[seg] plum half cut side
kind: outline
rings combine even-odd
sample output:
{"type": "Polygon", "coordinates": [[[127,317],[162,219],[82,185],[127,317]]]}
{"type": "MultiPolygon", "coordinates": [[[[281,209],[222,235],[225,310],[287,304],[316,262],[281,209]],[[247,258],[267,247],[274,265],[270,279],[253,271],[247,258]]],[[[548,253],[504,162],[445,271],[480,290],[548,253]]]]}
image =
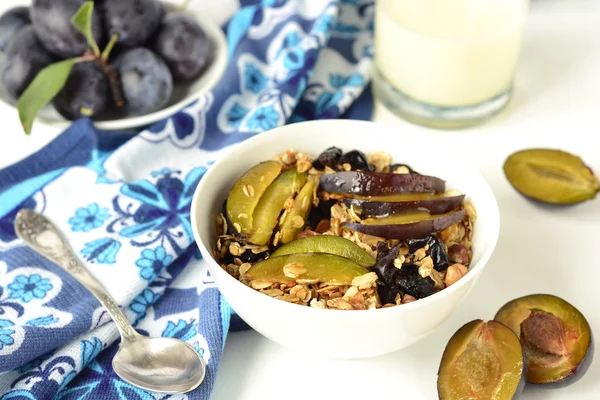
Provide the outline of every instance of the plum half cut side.
{"type": "Polygon", "coordinates": [[[435,177],[416,174],[405,174],[383,173],[360,171],[346,171],[323,175],[320,180],[320,190],[329,192],[368,196],[380,196],[392,194],[407,193],[443,193],[445,190],[445,181],[435,177]]]}
{"type": "Polygon", "coordinates": [[[379,201],[372,201],[349,199],[343,201],[349,207],[354,207],[359,211],[361,216],[371,217],[372,216],[386,216],[395,213],[409,211],[424,210],[434,215],[447,213],[456,209],[461,205],[466,195],[460,195],[424,200],[391,202],[379,201]]]}
{"type": "Polygon", "coordinates": [[[572,305],[559,297],[547,294],[535,294],[515,299],[507,303],[499,310],[494,319],[510,327],[519,337],[525,350],[528,361],[528,372],[527,379],[529,383],[543,385],[547,387],[563,387],[574,383],[586,373],[593,359],[594,345],[592,332],[588,322],[581,312],[572,305]]]}
{"type": "Polygon", "coordinates": [[[438,372],[437,390],[440,400],[470,399],[475,400],[513,400],[518,398],[524,389],[526,372],[525,354],[519,339],[511,329],[501,323],[493,321],[474,320],[461,327],[450,339],[444,351],[438,372]]]}
{"type": "Polygon", "coordinates": [[[420,238],[442,230],[461,221],[465,216],[465,210],[461,210],[441,215],[432,216],[425,212],[415,211],[412,221],[408,217],[412,214],[402,215],[393,215],[389,217],[368,219],[363,221],[364,223],[345,222],[340,226],[354,231],[381,238],[402,240],[420,238]]]}

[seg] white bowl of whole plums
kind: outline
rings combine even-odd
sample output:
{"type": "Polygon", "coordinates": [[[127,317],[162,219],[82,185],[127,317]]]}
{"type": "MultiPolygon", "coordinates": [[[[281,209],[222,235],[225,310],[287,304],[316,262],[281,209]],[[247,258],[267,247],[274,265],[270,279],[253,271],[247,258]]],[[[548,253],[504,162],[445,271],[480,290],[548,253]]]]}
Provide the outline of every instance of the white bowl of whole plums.
{"type": "Polygon", "coordinates": [[[33,0],[30,5],[10,9],[0,16],[0,55],[1,61],[0,100],[15,108],[25,132],[30,134],[34,120],[66,128],[71,121],[88,116],[100,130],[125,130],[147,126],[169,116],[198,99],[215,85],[224,73],[227,62],[227,46],[225,36],[218,25],[186,7],[189,2],[181,6],[154,0],[104,0],[95,2],[82,0],[33,0]]]}

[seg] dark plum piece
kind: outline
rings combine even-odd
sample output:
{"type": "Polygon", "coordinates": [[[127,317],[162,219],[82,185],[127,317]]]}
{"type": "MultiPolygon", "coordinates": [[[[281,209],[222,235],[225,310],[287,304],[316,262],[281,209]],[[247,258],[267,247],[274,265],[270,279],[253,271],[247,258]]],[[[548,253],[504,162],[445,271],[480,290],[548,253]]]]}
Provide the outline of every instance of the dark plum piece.
{"type": "Polygon", "coordinates": [[[537,384],[543,384],[547,387],[562,387],[570,385],[580,379],[586,372],[592,361],[594,350],[592,333],[589,323],[580,311],[564,300],[556,296],[545,294],[535,294],[515,299],[506,304],[499,310],[494,319],[510,327],[520,338],[526,353],[528,366],[527,382],[537,384]]]}
{"type": "Polygon", "coordinates": [[[173,87],[172,77],[168,67],[162,59],[151,51],[144,48],[135,48],[121,54],[115,62],[120,78],[124,98],[126,103],[125,108],[127,112],[133,115],[141,115],[153,112],[159,110],[168,104],[172,95],[173,87]]]}
{"type": "Polygon", "coordinates": [[[386,242],[377,242],[377,255],[376,264],[372,267],[372,271],[376,272],[379,279],[377,287],[382,306],[383,305],[395,302],[395,296],[399,293],[399,289],[394,281],[395,275],[398,270],[393,264],[394,259],[398,258],[400,246],[395,246],[389,249],[386,242]]]}
{"type": "Polygon", "coordinates": [[[398,163],[390,166],[390,172],[394,173],[399,168],[408,170],[409,173],[414,174],[420,174],[417,172],[409,166],[405,164],[398,163]]]}
{"type": "Polygon", "coordinates": [[[465,215],[465,210],[460,210],[445,214],[432,216],[425,213],[413,216],[400,214],[388,217],[365,219],[363,223],[343,222],[342,227],[366,234],[383,238],[404,240],[414,238],[420,238],[430,234],[444,229],[461,221],[465,215]]]}
{"type": "Polygon", "coordinates": [[[419,267],[415,264],[404,264],[396,275],[396,284],[400,291],[410,295],[418,299],[430,296],[435,293],[435,283],[430,277],[423,278],[419,273],[419,267]]]}
{"type": "Polygon", "coordinates": [[[382,173],[359,171],[345,171],[332,174],[326,174],[321,177],[321,181],[320,190],[337,193],[342,193],[365,196],[384,196],[392,194],[411,193],[440,193],[445,191],[445,181],[435,177],[413,174],[404,174],[382,173]]]}
{"type": "Polygon", "coordinates": [[[447,269],[449,265],[448,255],[444,245],[440,239],[435,235],[430,235],[423,238],[411,239],[405,240],[411,254],[428,244],[429,248],[426,252],[426,255],[431,257],[434,264],[434,268],[438,271],[442,271],[447,269]]]}
{"type": "Polygon", "coordinates": [[[313,207],[309,215],[307,222],[311,229],[315,230],[321,220],[330,220],[331,216],[331,207],[337,203],[336,200],[331,199],[329,200],[320,200],[317,207],[313,207]]]}
{"type": "Polygon", "coordinates": [[[211,61],[213,49],[213,45],[211,41],[195,19],[189,15],[179,12],[171,12],[162,20],[155,39],[153,48],[157,54],[163,57],[170,69],[176,81],[187,81],[195,79],[204,71],[211,61]]]}
{"type": "MultiPolygon", "coordinates": [[[[71,20],[86,0],[33,0],[31,11],[31,16],[34,28],[40,40],[49,51],[59,57],[64,58],[76,57],[82,55],[89,47],[85,36],[72,25],[71,20]]],[[[100,14],[95,10],[92,19],[92,24],[93,36],[98,43],[102,40],[103,34],[100,14]]]]}
{"type": "Polygon", "coordinates": [[[31,24],[30,12],[28,7],[17,7],[9,10],[0,17],[0,51],[4,51],[13,37],[20,31],[31,24]]]}
{"type": "Polygon", "coordinates": [[[334,146],[327,149],[323,151],[313,163],[313,167],[319,170],[324,170],[326,166],[333,169],[336,165],[339,165],[342,157],[343,152],[341,149],[334,146]]]}
{"type": "Polygon", "coordinates": [[[394,246],[390,250],[385,242],[379,242],[377,245],[377,262],[371,269],[377,274],[380,281],[378,285],[378,292],[382,304],[394,303],[396,295],[401,292],[412,296],[418,299],[432,295],[435,290],[435,284],[433,280],[428,277],[424,278],[418,273],[419,267],[414,264],[404,264],[400,270],[394,264],[394,260],[398,257],[400,246],[394,246]]]}
{"type": "Polygon", "coordinates": [[[33,27],[29,26],[21,30],[13,39],[9,44],[5,52],[2,68],[2,80],[5,91],[12,101],[16,102],[21,95],[41,70],[55,61],[53,56],[45,49],[38,39],[34,31],[33,27]]]}
{"type": "Polygon", "coordinates": [[[365,217],[374,216],[386,216],[395,213],[400,212],[421,210],[425,210],[432,214],[443,214],[451,211],[459,207],[462,203],[464,199],[465,195],[455,196],[437,198],[426,200],[402,201],[394,202],[374,201],[351,199],[343,200],[348,207],[353,206],[360,210],[360,215],[365,217]]]}
{"type": "Polygon", "coordinates": [[[95,62],[84,62],[75,65],[65,85],[53,101],[53,103],[59,113],[68,119],[73,120],[82,117],[90,117],[98,114],[105,110],[108,104],[110,95],[107,77],[103,71],[99,68],[95,62]]]}
{"type": "Polygon", "coordinates": [[[525,355],[518,337],[507,326],[495,321],[485,322],[481,320],[474,320],[461,327],[450,339],[443,354],[438,372],[437,388],[439,400],[456,400],[460,399],[481,400],[517,400],[525,387],[527,366],[525,360],[525,355]]]}
{"type": "Polygon", "coordinates": [[[349,163],[352,169],[353,170],[372,171],[373,167],[368,163],[366,156],[362,152],[357,150],[353,150],[342,155],[340,160],[340,164],[349,163]]]}
{"type": "Polygon", "coordinates": [[[158,0],[103,0],[102,5],[102,10],[106,29],[109,37],[114,35],[118,35],[118,43],[128,47],[131,47],[143,45],[157,29],[164,14],[164,9],[158,0]]]}

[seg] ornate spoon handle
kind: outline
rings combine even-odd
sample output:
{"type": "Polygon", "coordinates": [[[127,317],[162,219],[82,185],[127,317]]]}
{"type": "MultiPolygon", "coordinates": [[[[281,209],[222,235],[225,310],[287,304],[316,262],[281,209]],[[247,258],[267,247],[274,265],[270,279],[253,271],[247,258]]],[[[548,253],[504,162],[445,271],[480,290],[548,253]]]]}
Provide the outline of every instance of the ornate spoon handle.
{"type": "Polygon", "coordinates": [[[19,238],[26,242],[30,248],[56,264],[72,276],[94,295],[106,309],[116,324],[121,334],[125,338],[132,340],[138,335],[114,300],[105,289],[89,272],[73,251],[62,235],[52,222],[42,215],[32,210],[24,209],[17,214],[15,221],[15,230],[19,238]]]}

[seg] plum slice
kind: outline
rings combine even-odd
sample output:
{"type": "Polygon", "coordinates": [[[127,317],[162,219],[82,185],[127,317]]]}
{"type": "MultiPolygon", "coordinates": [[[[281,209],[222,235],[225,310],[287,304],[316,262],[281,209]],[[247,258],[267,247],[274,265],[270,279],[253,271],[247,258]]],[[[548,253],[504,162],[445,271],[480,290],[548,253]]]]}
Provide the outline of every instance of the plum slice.
{"type": "Polygon", "coordinates": [[[273,257],[292,254],[311,253],[324,253],[336,255],[346,258],[366,267],[374,265],[375,261],[368,253],[356,244],[342,237],[330,235],[319,235],[317,236],[311,236],[295,240],[288,244],[281,247],[272,254],[273,257]]]}
{"type": "Polygon", "coordinates": [[[458,196],[453,196],[437,198],[426,200],[400,201],[396,202],[376,201],[371,201],[351,199],[343,200],[348,207],[354,207],[359,212],[361,216],[386,216],[394,213],[410,211],[418,211],[423,210],[433,214],[444,214],[458,208],[465,198],[463,194],[458,196]]]}
{"type": "Polygon", "coordinates": [[[286,171],[279,175],[265,191],[255,209],[253,215],[253,231],[248,240],[251,243],[262,246],[268,243],[278,222],[279,217],[286,201],[290,197],[294,196],[306,182],[307,176],[305,173],[298,173],[295,168],[286,171]]]}
{"type": "Polygon", "coordinates": [[[396,239],[403,240],[423,237],[442,230],[461,221],[465,215],[465,210],[459,210],[444,214],[433,216],[426,212],[417,211],[408,213],[395,214],[388,217],[366,219],[362,223],[346,222],[342,224],[342,227],[359,232],[370,235],[388,239],[396,239]]]}
{"type": "Polygon", "coordinates": [[[251,234],[253,223],[253,213],[263,194],[269,186],[277,177],[280,173],[282,169],[282,165],[278,162],[274,161],[268,161],[259,164],[250,169],[239,178],[234,185],[229,194],[226,205],[226,215],[237,233],[244,236],[251,234]]]}
{"type": "Polygon", "coordinates": [[[595,198],[600,189],[600,182],[591,169],[579,157],[563,151],[552,149],[527,149],[515,153],[508,157],[503,166],[504,172],[508,180],[517,191],[527,197],[543,202],[554,204],[574,204],[595,198]]]}
{"type": "Polygon", "coordinates": [[[524,353],[519,339],[511,329],[497,321],[490,321],[474,320],[461,327],[450,339],[444,351],[438,372],[437,390],[440,400],[456,400],[460,399],[479,400],[509,400],[518,398],[525,386],[526,366],[524,353]]]}
{"type": "Polygon", "coordinates": [[[527,355],[528,369],[527,380],[531,383],[559,387],[570,385],[580,379],[588,369],[593,357],[593,340],[590,326],[581,312],[564,300],[556,296],[545,294],[535,294],[515,299],[506,304],[499,310],[494,319],[507,325],[519,336],[527,355]]]}
{"type": "Polygon", "coordinates": [[[294,282],[299,279],[313,280],[319,282],[344,284],[348,285],[352,283],[353,278],[366,274],[369,272],[366,268],[355,262],[346,258],[331,254],[315,253],[307,254],[293,254],[275,257],[273,256],[254,265],[247,271],[246,276],[251,280],[257,280],[277,283],[294,282]]]}
{"type": "Polygon", "coordinates": [[[329,192],[368,196],[378,196],[403,193],[441,193],[445,191],[445,181],[435,177],[417,174],[404,174],[382,173],[363,171],[345,171],[321,176],[320,189],[329,192]]]}
{"type": "Polygon", "coordinates": [[[281,242],[285,244],[294,240],[299,232],[301,232],[307,220],[312,208],[314,191],[316,187],[316,183],[314,179],[309,179],[299,192],[295,199],[291,209],[288,212],[281,226],[281,242]]]}

